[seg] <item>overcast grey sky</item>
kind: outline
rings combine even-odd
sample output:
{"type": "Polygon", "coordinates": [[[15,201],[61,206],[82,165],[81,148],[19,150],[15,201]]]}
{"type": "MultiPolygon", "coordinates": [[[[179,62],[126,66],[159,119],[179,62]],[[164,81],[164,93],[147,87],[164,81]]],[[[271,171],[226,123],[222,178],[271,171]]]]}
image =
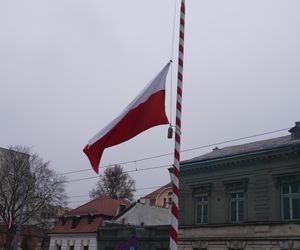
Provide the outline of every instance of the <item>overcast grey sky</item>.
{"type": "MultiPolygon", "coordinates": [[[[171,58],[172,31],[175,0],[134,0],[122,1],[84,0],[31,0],[21,1],[1,0],[0,5],[0,123],[1,147],[12,145],[29,145],[47,161],[51,161],[51,167],[60,173],[90,168],[89,163],[82,151],[83,147],[92,136],[119,114],[136,95],[171,58]]],[[[186,0],[186,27],[182,130],[182,149],[190,148],[268,131],[290,127],[299,119],[300,67],[300,1],[296,0],[209,0],[186,0]]],[[[102,165],[133,160],[173,151],[173,141],[166,138],[167,126],[160,126],[147,131],[130,141],[106,150],[102,158],[102,165]]],[[[146,194],[153,190],[144,188],[167,184],[169,177],[166,168],[129,173],[137,181],[138,195],[146,194]]],[[[68,183],[67,190],[70,196],[87,195],[94,185],[96,179],[68,183]]],[[[158,159],[122,165],[126,170],[139,169],[173,163],[172,155],[158,159]]],[[[178,16],[176,20],[173,75],[176,79],[178,16]]],[[[66,175],[69,180],[96,176],[92,171],[66,175]]],[[[208,152],[211,148],[182,154],[183,160],[208,152]]],[[[89,197],[70,197],[70,206],[77,206],[89,197]]],[[[170,76],[167,82],[167,106],[169,110],[170,76]]],[[[288,133],[277,133],[268,137],[275,137],[288,133]]]]}

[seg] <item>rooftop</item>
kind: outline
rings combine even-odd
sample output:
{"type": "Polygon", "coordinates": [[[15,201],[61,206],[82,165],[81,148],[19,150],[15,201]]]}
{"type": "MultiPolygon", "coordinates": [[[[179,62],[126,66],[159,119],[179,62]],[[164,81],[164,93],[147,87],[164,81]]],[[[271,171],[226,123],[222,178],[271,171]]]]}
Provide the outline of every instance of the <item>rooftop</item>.
{"type": "Polygon", "coordinates": [[[55,225],[50,233],[55,234],[61,234],[84,233],[95,233],[102,225],[103,219],[111,219],[119,213],[120,205],[127,207],[131,204],[127,200],[121,199],[113,199],[109,197],[99,197],[79,207],[68,212],[65,216],[61,217],[59,221],[55,225]]]}
{"type": "Polygon", "coordinates": [[[250,153],[262,152],[267,150],[276,149],[287,147],[293,145],[300,145],[300,140],[292,140],[290,135],[264,140],[238,145],[230,146],[222,148],[217,148],[213,149],[213,151],[206,154],[195,157],[188,160],[182,161],[181,164],[186,164],[194,162],[199,162],[218,159],[223,158],[241,155],[243,154],[250,153]]]}
{"type": "Polygon", "coordinates": [[[172,184],[171,182],[167,184],[154,191],[143,197],[140,199],[148,199],[153,200],[151,199],[156,199],[159,194],[164,190],[168,188],[172,188],[172,184]]]}
{"type": "Polygon", "coordinates": [[[67,219],[65,223],[63,223],[60,221],[56,223],[54,227],[51,231],[50,233],[53,234],[61,234],[80,233],[92,233],[97,232],[98,229],[101,225],[102,227],[102,219],[101,217],[97,217],[93,219],[89,224],[89,222],[87,217],[83,217],[85,218],[80,218],[79,222],[77,226],[73,228],[72,227],[73,220],[71,219],[67,219]]]}
{"type": "Polygon", "coordinates": [[[125,205],[126,207],[130,205],[130,204],[127,200],[123,199],[113,199],[109,197],[99,197],[89,202],[70,211],[65,215],[67,216],[86,215],[90,214],[99,215],[111,216],[112,217],[116,215],[118,211],[119,205],[125,205]]]}

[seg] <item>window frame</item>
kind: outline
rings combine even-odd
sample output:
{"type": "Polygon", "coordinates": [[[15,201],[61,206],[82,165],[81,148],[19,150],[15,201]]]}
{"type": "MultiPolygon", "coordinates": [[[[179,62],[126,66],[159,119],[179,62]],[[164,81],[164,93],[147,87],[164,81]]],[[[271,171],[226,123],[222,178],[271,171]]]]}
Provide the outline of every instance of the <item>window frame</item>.
{"type": "Polygon", "coordinates": [[[195,224],[198,225],[205,225],[209,223],[209,194],[207,193],[200,193],[202,194],[197,194],[194,196],[195,202],[194,206],[195,208],[195,224]],[[198,216],[197,218],[198,210],[198,205],[202,206],[201,207],[201,222],[198,222],[198,216]],[[207,214],[207,220],[208,221],[204,222],[204,208],[205,204],[207,206],[207,210],[206,208],[207,214]],[[196,199],[200,197],[207,197],[207,201],[205,201],[202,199],[199,203],[196,199]]]}
{"type": "Polygon", "coordinates": [[[245,191],[241,189],[239,190],[233,190],[229,192],[229,219],[230,223],[241,223],[245,221],[245,191]],[[232,220],[232,202],[236,202],[236,210],[235,221],[232,220]],[[243,209],[242,214],[243,212],[243,217],[241,221],[239,218],[240,213],[239,208],[239,203],[242,202],[243,206],[242,207],[243,209]],[[236,198],[232,198],[231,195],[233,194],[237,194],[237,196],[236,198]],[[243,194],[243,197],[238,197],[238,194],[241,193],[243,194]]]}
{"type": "Polygon", "coordinates": [[[285,182],[287,183],[282,183],[280,189],[280,193],[281,199],[280,197],[281,203],[281,217],[283,221],[288,221],[299,220],[300,218],[299,213],[300,215],[300,204],[299,187],[298,183],[292,182],[285,182]],[[284,211],[285,211],[284,206],[284,201],[283,203],[284,198],[288,198],[289,204],[289,218],[287,219],[285,218],[284,211]],[[296,199],[297,199],[298,203],[298,218],[294,218],[294,212],[295,212],[293,208],[293,200],[296,199]],[[288,185],[288,193],[284,193],[283,191],[284,185],[288,185]],[[295,185],[296,185],[297,189],[297,193],[293,193],[292,186],[295,185]]]}

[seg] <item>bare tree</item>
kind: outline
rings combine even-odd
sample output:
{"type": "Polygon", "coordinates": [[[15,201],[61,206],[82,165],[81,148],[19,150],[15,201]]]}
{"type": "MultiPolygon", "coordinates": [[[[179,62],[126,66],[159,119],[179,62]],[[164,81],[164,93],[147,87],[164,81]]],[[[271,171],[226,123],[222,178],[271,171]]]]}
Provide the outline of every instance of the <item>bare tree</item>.
{"type": "Polygon", "coordinates": [[[34,226],[43,227],[47,226],[47,222],[42,218],[41,213],[42,209],[46,206],[65,206],[67,197],[65,191],[65,178],[59,175],[49,168],[49,162],[44,162],[37,154],[31,154],[29,147],[23,147],[18,146],[0,150],[0,219],[7,227],[6,247],[10,250],[13,237],[16,234],[17,226],[20,220],[23,226],[34,226]]]}
{"type": "Polygon", "coordinates": [[[100,178],[95,186],[97,187],[90,192],[90,197],[93,198],[104,196],[109,196],[112,198],[122,198],[130,200],[128,201],[133,201],[133,194],[135,191],[135,182],[128,174],[124,172],[122,166],[118,165],[114,165],[113,167],[107,168],[105,170],[103,175],[100,175],[100,178]]]}

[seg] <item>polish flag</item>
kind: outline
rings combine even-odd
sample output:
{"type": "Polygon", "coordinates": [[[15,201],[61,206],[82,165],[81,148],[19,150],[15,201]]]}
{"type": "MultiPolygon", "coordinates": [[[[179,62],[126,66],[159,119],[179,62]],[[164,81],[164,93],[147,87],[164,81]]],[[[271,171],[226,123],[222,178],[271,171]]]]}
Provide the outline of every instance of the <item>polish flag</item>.
{"type": "Polygon", "coordinates": [[[168,119],[165,113],[165,83],[170,64],[170,61],[159,73],[140,93],[125,109],[119,116],[112,121],[94,136],[83,149],[84,152],[87,156],[95,172],[98,174],[100,162],[104,149],[124,142],[134,137],[144,131],[152,127],[163,124],[169,124],[168,119]]]}

